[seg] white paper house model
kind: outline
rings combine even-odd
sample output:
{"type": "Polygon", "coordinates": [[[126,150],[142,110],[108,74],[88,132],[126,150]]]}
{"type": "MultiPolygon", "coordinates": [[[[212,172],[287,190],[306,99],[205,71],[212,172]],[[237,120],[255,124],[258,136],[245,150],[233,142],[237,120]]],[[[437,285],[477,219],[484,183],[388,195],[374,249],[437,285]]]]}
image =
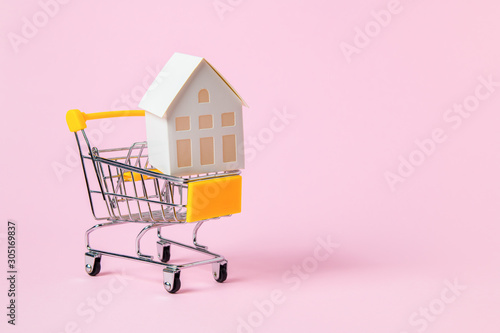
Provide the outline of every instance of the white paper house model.
{"type": "Polygon", "coordinates": [[[161,71],[149,88],[138,106],[145,110],[149,160],[150,164],[165,174],[180,176],[199,174],[244,168],[243,126],[242,121],[242,105],[248,107],[244,100],[215,68],[203,58],[179,53],[175,53],[161,71]]]}

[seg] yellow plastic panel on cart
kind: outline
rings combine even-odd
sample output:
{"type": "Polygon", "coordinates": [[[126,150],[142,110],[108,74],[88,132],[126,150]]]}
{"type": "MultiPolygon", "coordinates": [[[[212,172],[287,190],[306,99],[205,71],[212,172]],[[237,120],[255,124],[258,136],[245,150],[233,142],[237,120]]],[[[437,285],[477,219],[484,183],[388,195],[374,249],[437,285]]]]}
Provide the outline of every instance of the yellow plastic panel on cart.
{"type": "MultiPolygon", "coordinates": [[[[130,172],[124,172],[123,175],[124,181],[128,182],[132,180],[132,172],[128,171],[130,172]]],[[[134,173],[133,174],[133,180],[136,181],[140,181],[141,179],[141,174],[140,174],[136,172],[134,173]]],[[[152,177],[144,175],[143,178],[145,180],[152,179],[155,177],[152,177]]],[[[157,169],[147,169],[150,171],[160,173],[162,172],[157,169]]]]}
{"type": "Polygon", "coordinates": [[[241,212],[241,199],[242,179],[240,175],[225,177],[192,182],[188,183],[188,194],[186,222],[194,222],[221,216],[239,213],[241,212]]]}

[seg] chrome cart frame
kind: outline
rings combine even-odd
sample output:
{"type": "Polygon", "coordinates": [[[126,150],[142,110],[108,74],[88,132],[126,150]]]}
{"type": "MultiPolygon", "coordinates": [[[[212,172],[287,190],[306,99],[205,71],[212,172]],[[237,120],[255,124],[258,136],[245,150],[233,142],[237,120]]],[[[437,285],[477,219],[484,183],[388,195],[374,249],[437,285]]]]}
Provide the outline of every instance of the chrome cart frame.
{"type": "Polygon", "coordinates": [[[84,129],[74,131],[78,148],[92,213],[96,220],[103,221],[86,230],[85,239],[87,250],[85,254],[85,268],[88,275],[95,276],[101,271],[101,256],[118,257],[162,266],[164,287],[170,293],[176,293],[180,288],[180,273],[182,269],[208,264],[212,264],[212,272],[216,282],[224,282],[227,277],[227,260],[221,255],[208,251],[208,247],[198,243],[197,236],[199,229],[208,219],[195,222],[192,234],[192,246],[162,237],[162,227],[182,224],[186,224],[186,208],[188,187],[190,183],[206,180],[233,176],[241,174],[239,170],[221,172],[185,177],[176,177],[160,173],[149,164],[146,142],[137,142],[129,147],[106,149],[92,147],[84,129]],[[101,250],[91,246],[90,237],[97,230],[132,223],[140,223],[145,225],[135,238],[135,256],[101,250]],[[169,264],[171,245],[204,254],[208,259],[179,264],[169,264]],[[141,241],[146,232],[157,229],[157,257],[141,252],[141,241]],[[104,204],[106,213],[102,216],[97,215],[97,203],[104,204]],[[94,173],[96,182],[92,182],[90,173],[94,173]]]}

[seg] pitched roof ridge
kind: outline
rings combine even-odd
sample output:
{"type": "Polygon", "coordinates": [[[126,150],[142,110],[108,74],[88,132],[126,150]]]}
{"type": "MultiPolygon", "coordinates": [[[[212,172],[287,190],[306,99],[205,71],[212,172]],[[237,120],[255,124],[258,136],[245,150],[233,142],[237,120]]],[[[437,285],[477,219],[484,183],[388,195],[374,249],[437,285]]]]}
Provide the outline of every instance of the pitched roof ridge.
{"type": "Polygon", "coordinates": [[[144,95],[139,104],[139,107],[162,118],[179,94],[184,88],[186,84],[200,64],[204,61],[223,81],[240,100],[243,106],[249,107],[243,99],[229,82],[204,58],[175,52],[159,73],[144,95]]]}

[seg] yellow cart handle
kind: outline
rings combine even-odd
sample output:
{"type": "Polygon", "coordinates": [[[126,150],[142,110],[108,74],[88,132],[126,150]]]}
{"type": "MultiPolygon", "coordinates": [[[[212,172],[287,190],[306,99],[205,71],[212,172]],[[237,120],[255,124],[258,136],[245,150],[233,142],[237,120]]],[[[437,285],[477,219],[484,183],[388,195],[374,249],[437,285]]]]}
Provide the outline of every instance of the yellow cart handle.
{"type": "Polygon", "coordinates": [[[67,112],[66,116],[66,120],[70,131],[75,132],[82,130],[86,128],[86,121],[91,120],[109,118],[120,117],[141,116],[145,116],[145,110],[134,110],[116,111],[112,111],[93,113],[87,114],[76,109],[72,109],[67,112]]]}

